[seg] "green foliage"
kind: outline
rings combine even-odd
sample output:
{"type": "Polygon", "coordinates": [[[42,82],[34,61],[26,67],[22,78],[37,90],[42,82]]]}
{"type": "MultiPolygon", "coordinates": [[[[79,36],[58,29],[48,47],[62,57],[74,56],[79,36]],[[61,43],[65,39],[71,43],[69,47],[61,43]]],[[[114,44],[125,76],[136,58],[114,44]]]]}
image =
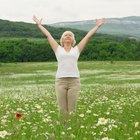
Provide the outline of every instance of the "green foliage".
{"type": "MultiPolygon", "coordinates": [[[[95,35],[89,42],[81,54],[79,60],[103,60],[101,61],[108,60],[112,61],[117,60],[140,60],[140,42],[137,41],[133,39],[121,38],[116,38],[110,37],[109,41],[109,36],[105,35],[95,35]]],[[[1,39],[0,42],[0,62],[30,62],[51,61],[55,61],[56,59],[55,55],[52,49],[48,43],[46,39],[20,39],[16,38],[14,39],[1,39]]],[[[77,37],[77,43],[81,40],[80,36],[78,39],[77,37]]]]}
{"type": "Polygon", "coordinates": [[[84,57],[84,60],[111,60],[109,61],[118,60],[140,60],[140,42],[133,39],[124,38],[120,38],[118,37],[114,38],[113,36],[103,35],[98,35],[89,41],[89,42],[87,46],[84,50],[81,56],[80,60],[83,60],[84,57]]]}
{"type": "Polygon", "coordinates": [[[33,42],[26,39],[15,39],[13,40],[4,40],[0,41],[1,46],[0,47],[0,61],[3,62],[21,62],[38,61],[44,61],[48,60],[50,61],[55,59],[54,55],[50,47],[45,47],[48,45],[46,41],[38,42],[33,42]]]}
{"type": "MultiPolygon", "coordinates": [[[[0,62],[21,62],[42,61],[55,61],[56,59],[53,51],[45,38],[35,24],[31,24],[22,22],[12,22],[4,20],[0,20],[0,38],[0,51],[0,62]]],[[[140,60],[140,42],[139,40],[121,37],[111,35],[103,34],[97,34],[92,37],[83,51],[79,59],[80,60],[109,60],[112,62],[115,60],[140,60]]],[[[84,31],[74,29],[66,28],[57,28],[46,25],[43,26],[52,34],[52,35],[58,42],[59,44],[59,40],[63,32],[67,30],[71,30],[75,34],[77,43],[78,44],[82,38],[86,35],[86,32],[84,31]]]]}

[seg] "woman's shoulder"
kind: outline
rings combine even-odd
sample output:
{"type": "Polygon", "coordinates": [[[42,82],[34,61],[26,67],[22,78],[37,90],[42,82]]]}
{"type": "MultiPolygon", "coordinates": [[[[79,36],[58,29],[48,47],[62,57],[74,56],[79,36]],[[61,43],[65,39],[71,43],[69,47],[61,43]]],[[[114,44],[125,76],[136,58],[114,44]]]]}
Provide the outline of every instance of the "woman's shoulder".
{"type": "Polygon", "coordinates": [[[62,50],[63,47],[60,45],[59,44],[55,52],[56,53],[57,53],[62,50]]]}
{"type": "Polygon", "coordinates": [[[73,48],[80,54],[80,53],[79,49],[77,45],[76,44],[73,48]]]}

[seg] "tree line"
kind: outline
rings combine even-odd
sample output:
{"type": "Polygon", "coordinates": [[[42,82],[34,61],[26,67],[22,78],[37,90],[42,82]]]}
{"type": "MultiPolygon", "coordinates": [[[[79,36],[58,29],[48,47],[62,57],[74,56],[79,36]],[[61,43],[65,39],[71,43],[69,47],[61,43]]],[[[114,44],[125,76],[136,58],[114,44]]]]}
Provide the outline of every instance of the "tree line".
{"type": "MultiPolygon", "coordinates": [[[[140,41],[133,39],[118,37],[110,35],[105,35],[97,34],[92,37],[87,45],[81,54],[79,60],[88,60],[86,61],[95,60],[103,61],[106,60],[117,61],[121,60],[126,61],[126,60],[131,61],[139,61],[140,59],[140,41]]],[[[12,39],[8,38],[10,39],[0,39],[0,62],[33,62],[52,61],[56,61],[56,58],[54,53],[52,49],[48,43],[46,39],[38,39],[18,38],[12,39]]],[[[84,34],[83,35],[76,38],[77,42],[78,43],[82,38],[84,34]]]]}

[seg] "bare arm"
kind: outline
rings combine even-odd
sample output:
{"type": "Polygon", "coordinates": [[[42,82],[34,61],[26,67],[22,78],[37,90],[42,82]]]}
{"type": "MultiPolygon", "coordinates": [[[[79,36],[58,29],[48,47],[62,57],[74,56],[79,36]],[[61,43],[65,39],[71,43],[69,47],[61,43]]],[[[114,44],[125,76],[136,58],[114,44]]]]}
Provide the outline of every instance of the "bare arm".
{"type": "Polygon", "coordinates": [[[89,40],[92,36],[93,35],[94,35],[97,30],[105,21],[105,19],[104,18],[96,20],[96,26],[89,31],[84,38],[80,41],[78,45],[77,45],[80,52],[82,51],[88,42],[89,40]]]}
{"type": "Polygon", "coordinates": [[[55,52],[58,46],[58,44],[54,38],[52,36],[48,30],[41,25],[42,19],[40,20],[35,17],[37,16],[33,16],[33,19],[36,23],[38,27],[41,31],[47,38],[47,39],[53,50],[55,52]]]}

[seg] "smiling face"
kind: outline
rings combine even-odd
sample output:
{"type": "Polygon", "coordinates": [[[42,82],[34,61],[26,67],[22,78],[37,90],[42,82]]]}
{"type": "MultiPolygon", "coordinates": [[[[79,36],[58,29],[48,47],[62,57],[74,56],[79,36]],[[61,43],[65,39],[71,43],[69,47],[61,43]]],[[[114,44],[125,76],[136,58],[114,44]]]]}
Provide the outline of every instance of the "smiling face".
{"type": "Polygon", "coordinates": [[[65,31],[62,35],[60,41],[61,46],[64,46],[64,44],[69,44],[73,46],[74,46],[76,42],[75,39],[74,34],[70,31],[65,31]]]}
{"type": "Polygon", "coordinates": [[[65,43],[70,44],[72,45],[73,41],[73,35],[70,33],[65,33],[62,39],[62,43],[65,44],[65,43]]]}

